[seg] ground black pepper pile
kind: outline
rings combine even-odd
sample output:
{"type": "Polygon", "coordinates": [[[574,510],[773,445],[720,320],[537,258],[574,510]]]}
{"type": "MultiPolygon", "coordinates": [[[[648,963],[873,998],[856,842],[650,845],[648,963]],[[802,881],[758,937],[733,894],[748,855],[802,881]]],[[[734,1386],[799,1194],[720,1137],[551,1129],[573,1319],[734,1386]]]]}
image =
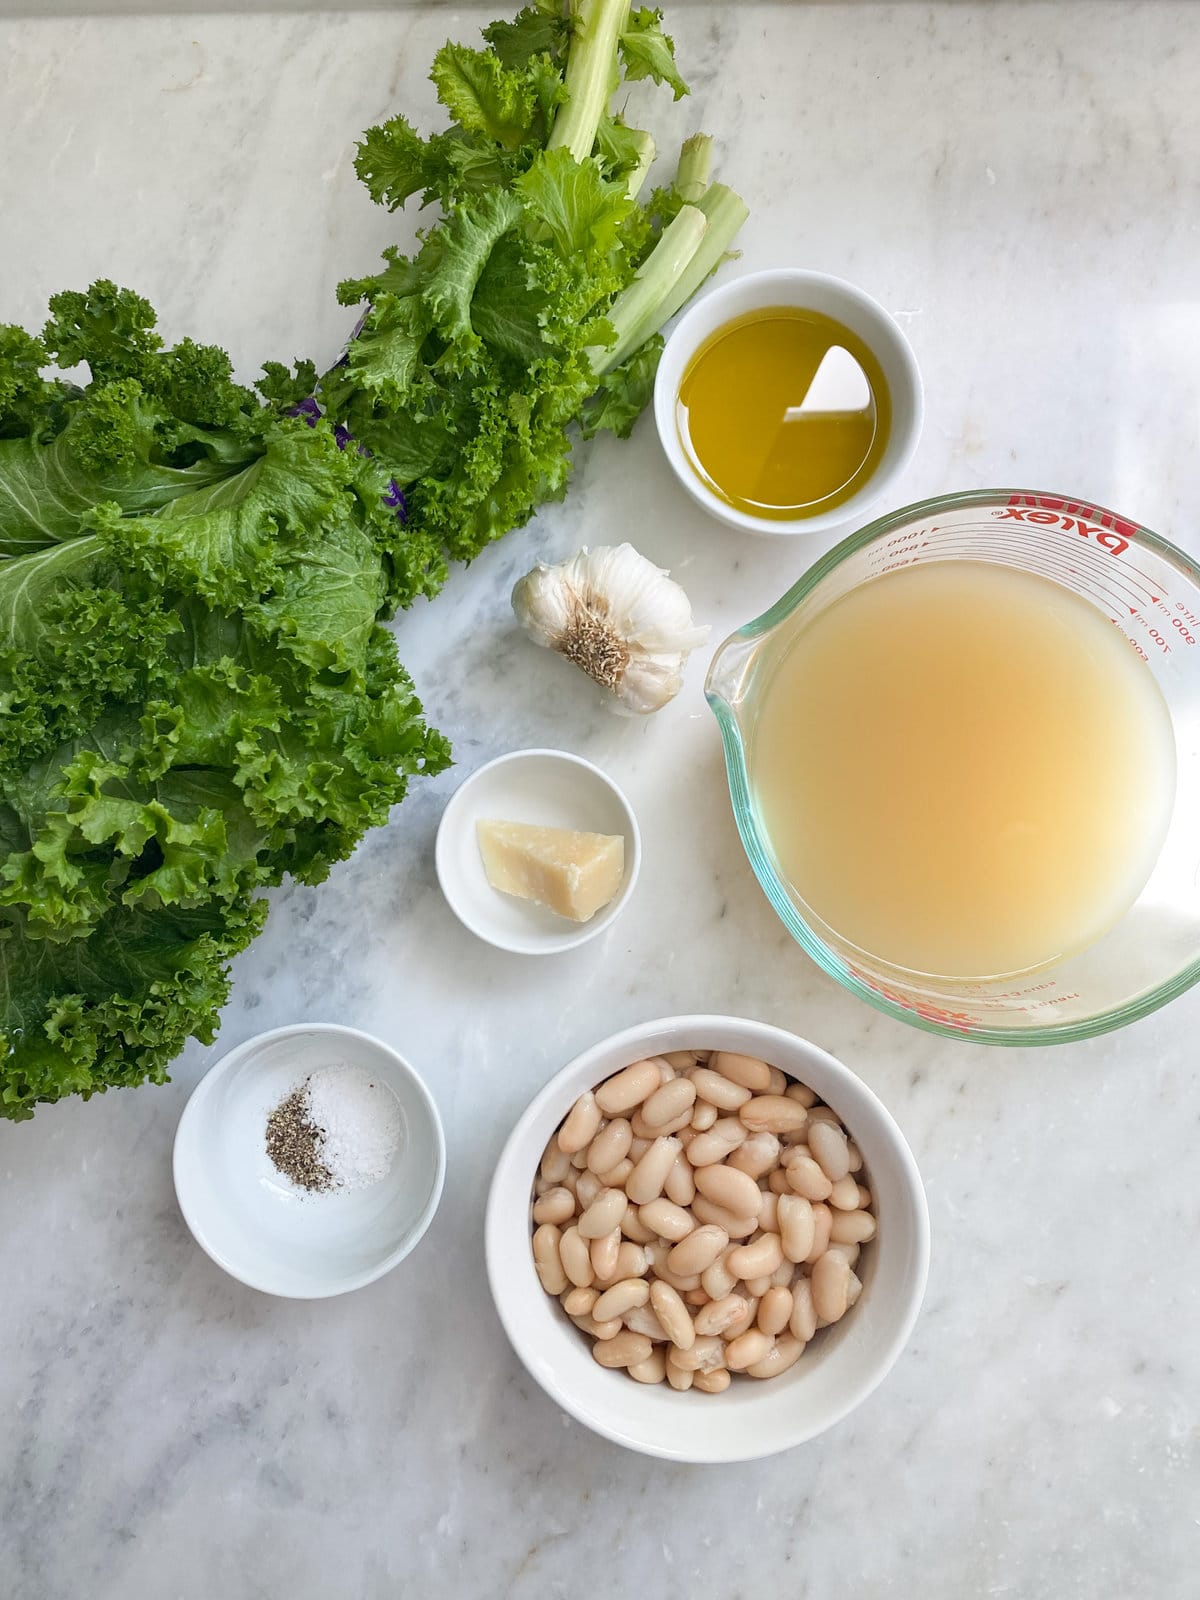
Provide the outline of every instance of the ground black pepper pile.
{"type": "Polygon", "coordinates": [[[268,1155],[277,1169],[300,1187],[313,1192],[323,1192],[333,1188],[333,1174],[319,1154],[325,1130],[312,1121],[306,1080],[277,1106],[268,1119],[266,1129],[266,1146],[268,1155]]]}

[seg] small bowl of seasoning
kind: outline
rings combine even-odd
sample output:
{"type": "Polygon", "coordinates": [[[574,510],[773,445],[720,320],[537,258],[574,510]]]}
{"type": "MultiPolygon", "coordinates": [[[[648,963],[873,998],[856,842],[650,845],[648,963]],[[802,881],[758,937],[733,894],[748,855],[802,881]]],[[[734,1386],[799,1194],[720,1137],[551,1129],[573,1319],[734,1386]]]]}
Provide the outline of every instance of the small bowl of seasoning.
{"type": "Polygon", "coordinates": [[[853,521],[885,494],[907,465],[918,443],[923,415],[923,389],[915,357],[901,329],[885,309],[856,286],[824,273],[787,268],[752,273],[709,291],[683,316],[670,336],[658,368],[654,401],[656,426],[667,458],[684,488],[711,515],[737,529],[771,535],[822,533],[853,521]]]}
{"type": "Polygon", "coordinates": [[[430,1091],[410,1064],[388,1045],[353,1028],[330,1024],[304,1024],[280,1028],[253,1038],[223,1056],[194,1089],[177,1127],[172,1164],[181,1213],[197,1242],[220,1267],[252,1288],[290,1298],[325,1298],[364,1286],[391,1270],[415,1247],[433,1218],[443,1187],[446,1148],[440,1119],[430,1091]]]}

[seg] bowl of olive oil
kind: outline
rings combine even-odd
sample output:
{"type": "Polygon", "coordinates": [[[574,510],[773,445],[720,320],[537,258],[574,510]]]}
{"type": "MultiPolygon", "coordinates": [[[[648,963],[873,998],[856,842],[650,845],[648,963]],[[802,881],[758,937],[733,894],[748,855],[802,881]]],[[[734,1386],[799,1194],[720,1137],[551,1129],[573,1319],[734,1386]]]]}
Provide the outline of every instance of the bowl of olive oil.
{"type": "Polygon", "coordinates": [[[882,496],[912,458],[920,433],[924,403],[919,371],[908,341],[892,317],[872,298],[844,280],[799,269],[776,269],[747,275],[711,291],[680,320],[666,345],[655,384],[655,417],[664,450],[681,483],[708,512],[731,526],[766,534],[818,533],[849,522],[882,496]]]}

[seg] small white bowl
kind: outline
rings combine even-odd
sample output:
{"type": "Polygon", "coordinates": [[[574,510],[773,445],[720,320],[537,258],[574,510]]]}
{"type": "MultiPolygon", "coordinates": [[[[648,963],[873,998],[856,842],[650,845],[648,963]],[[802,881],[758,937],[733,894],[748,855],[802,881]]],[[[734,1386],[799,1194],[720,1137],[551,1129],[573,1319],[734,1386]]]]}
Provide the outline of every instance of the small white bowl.
{"type": "Polygon", "coordinates": [[[682,486],[711,515],[730,526],[753,533],[775,536],[823,533],[857,520],[867,508],[882,498],[907,465],[918,443],[923,419],[923,387],[913,351],[897,323],[881,305],[855,285],[827,274],[792,268],[779,268],[754,273],[725,282],[703,295],[680,320],[668,338],[657,372],[654,395],[655,423],[664,452],[682,486]],[[854,495],[825,513],[802,518],[777,520],[745,513],[728,504],[702,481],[680,438],[676,412],[681,383],[691,359],[710,336],[741,315],[777,307],[803,308],[829,316],[855,332],[877,357],[887,383],[891,404],[891,433],[883,456],[874,472],[854,495]]]}
{"type": "Polygon", "coordinates": [[[503,950],[520,954],[547,954],[573,949],[610,927],[629,901],[640,869],[641,839],[634,812],[620,788],[598,767],[578,756],[554,749],[528,749],[501,756],[472,773],[449,798],[438,829],[435,854],[437,876],[448,904],[462,923],[478,937],[503,950]],[[488,882],[477,842],[476,823],[490,818],[625,837],[624,880],[615,898],[585,923],[575,924],[536,904],[498,891],[488,882]]]}
{"type": "Polygon", "coordinates": [[[280,1297],[317,1299],[337,1295],[373,1282],[403,1260],[424,1234],[438,1206],[445,1174],[445,1142],[440,1118],[431,1094],[414,1069],[391,1047],[356,1029],[332,1024],[301,1024],[264,1032],[232,1050],[211,1068],[189,1098],[177,1127],[172,1164],[179,1207],[196,1241],[221,1268],[248,1286],[280,1297]],[[399,1148],[389,1174],[371,1187],[339,1193],[304,1194],[277,1171],[266,1152],[265,1131],[268,1115],[311,1071],[337,1062],[369,1071],[398,1101],[402,1122],[399,1148]]]}
{"type": "Polygon", "coordinates": [[[914,1158],[893,1118],[872,1091],[839,1061],[795,1035],[755,1021],[716,1016],[687,1016],[645,1023],[595,1045],[551,1079],[519,1119],[500,1157],[490,1188],[485,1233],[487,1267],[493,1297],[506,1333],[527,1370],[555,1401],[588,1427],[623,1446],[660,1458],[697,1463],[725,1463],[760,1458],[802,1443],[836,1423],[867,1398],[892,1367],[911,1333],[923,1299],[929,1263],[929,1225],[926,1199],[914,1158]],[[677,1393],[665,1385],[642,1385],[594,1363],[589,1343],[537,1281],[531,1257],[530,1199],[541,1153],[578,1095],[639,1058],[684,1048],[719,1048],[761,1057],[807,1085],[836,1111],[861,1149],[879,1223],[877,1238],[862,1255],[863,1294],[843,1321],[824,1331],[789,1372],[765,1382],[737,1382],[720,1396],[677,1393]]]}

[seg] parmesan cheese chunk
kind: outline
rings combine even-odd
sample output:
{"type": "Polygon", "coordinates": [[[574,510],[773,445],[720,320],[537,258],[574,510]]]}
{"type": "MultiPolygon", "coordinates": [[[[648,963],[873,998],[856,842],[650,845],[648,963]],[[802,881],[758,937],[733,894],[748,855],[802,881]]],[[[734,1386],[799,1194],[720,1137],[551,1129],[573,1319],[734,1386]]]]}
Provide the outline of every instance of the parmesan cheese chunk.
{"type": "Polygon", "coordinates": [[[574,831],[502,820],[482,820],[477,823],[478,844],[489,883],[499,891],[536,902],[573,921],[585,922],[616,896],[624,876],[624,837],[574,831]]]}

